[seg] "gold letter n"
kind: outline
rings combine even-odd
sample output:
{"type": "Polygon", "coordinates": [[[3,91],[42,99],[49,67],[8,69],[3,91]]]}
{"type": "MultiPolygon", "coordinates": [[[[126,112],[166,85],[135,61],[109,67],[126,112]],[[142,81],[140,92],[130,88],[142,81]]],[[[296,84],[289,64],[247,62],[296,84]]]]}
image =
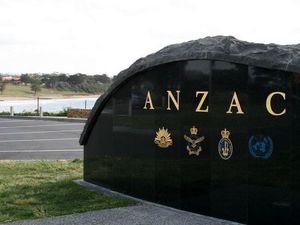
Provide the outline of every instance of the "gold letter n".
{"type": "Polygon", "coordinates": [[[171,99],[173,103],[177,110],[177,111],[179,110],[180,102],[179,103],[180,99],[180,91],[178,90],[176,91],[177,95],[175,100],[175,98],[172,93],[172,92],[168,90],[167,92],[168,96],[168,105],[167,110],[171,110],[170,105],[170,99],[171,99]]]}

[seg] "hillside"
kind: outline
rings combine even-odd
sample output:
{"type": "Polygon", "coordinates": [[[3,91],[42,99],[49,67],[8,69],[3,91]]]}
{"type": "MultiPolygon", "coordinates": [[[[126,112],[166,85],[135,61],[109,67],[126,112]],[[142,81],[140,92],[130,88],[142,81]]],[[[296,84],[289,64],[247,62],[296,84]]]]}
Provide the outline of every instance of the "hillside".
{"type": "MultiPolygon", "coordinates": [[[[35,97],[34,92],[31,90],[30,85],[24,86],[26,85],[21,85],[7,84],[3,93],[0,97],[31,97],[29,98],[35,97]]],[[[81,92],[69,91],[64,91],[55,89],[51,89],[42,87],[40,92],[38,92],[37,96],[63,96],[82,95],[90,95],[90,93],[79,91],[81,92]]]]}

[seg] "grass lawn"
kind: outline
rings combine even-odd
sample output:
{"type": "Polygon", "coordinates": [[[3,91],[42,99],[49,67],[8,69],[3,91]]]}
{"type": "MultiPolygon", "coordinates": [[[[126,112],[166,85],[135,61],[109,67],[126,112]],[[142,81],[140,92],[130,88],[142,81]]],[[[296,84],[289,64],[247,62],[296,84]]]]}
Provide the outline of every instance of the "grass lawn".
{"type": "MultiPolygon", "coordinates": [[[[23,97],[33,97],[35,92],[31,91],[30,85],[24,86],[26,85],[21,85],[7,84],[3,93],[2,96],[6,96],[23,97]]],[[[65,91],[61,91],[54,89],[42,88],[40,92],[38,92],[38,95],[41,96],[60,95],[67,95],[65,96],[72,95],[88,95],[88,93],[83,92],[65,91]]]]}
{"type": "Polygon", "coordinates": [[[82,173],[83,165],[82,160],[74,160],[72,161],[0,161],[0,222],[6,222],[18,220],[39,218],[53,216],[83,212],[93,210],[126,206],[135,204],[130,200],[103,195],[75,184],[72,180],[82,178],[82,173]]]}

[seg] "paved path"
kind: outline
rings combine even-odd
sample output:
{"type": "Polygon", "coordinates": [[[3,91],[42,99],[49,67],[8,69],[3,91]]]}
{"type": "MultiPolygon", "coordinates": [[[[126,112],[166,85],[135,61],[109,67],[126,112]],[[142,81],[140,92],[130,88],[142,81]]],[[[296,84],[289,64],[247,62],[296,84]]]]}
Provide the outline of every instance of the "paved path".
{"type": "Polygon", "coordinates": [[[0,118],[0,160],[5,160],[9,159],[13,160],[46,159],[66,159],[83,158],[83,148],[78,144],[79,137],[83,129],[84,124],[83,122],[53,121],[18,119],[14,119],[0,118]]]}
{"type": "Polygon", "coordinates": [[[230,222],[208,217],[186,212],[178,210],[150,205],[142,205],[144,204],[135,206],[119,208],[96,211],[89,212],[64,216],[52,217],[44,219],[30,220],[10,223],[6,223],[6,225],[62,225],[62,224],[67,225],[111,225],[231,225],[239,223],[230,222]]]}

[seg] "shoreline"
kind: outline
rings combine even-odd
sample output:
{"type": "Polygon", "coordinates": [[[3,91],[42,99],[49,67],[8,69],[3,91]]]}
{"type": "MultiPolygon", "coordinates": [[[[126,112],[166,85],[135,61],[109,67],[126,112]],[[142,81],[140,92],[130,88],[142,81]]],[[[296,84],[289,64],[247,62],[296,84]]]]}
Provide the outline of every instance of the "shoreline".
{"type": "Polygon", "coordinates": [[[0,96],[0,102],[5,101],[14,101],[31,100],[35,100],[39,97],[40,100],[45,99],[50,99],[48,100],[55,99],[66,99],[83,98],[98,98],[102,95],[100,94],[96,95],[57,95],[39,96],[25,97],[19,96],[0,96]]]}

